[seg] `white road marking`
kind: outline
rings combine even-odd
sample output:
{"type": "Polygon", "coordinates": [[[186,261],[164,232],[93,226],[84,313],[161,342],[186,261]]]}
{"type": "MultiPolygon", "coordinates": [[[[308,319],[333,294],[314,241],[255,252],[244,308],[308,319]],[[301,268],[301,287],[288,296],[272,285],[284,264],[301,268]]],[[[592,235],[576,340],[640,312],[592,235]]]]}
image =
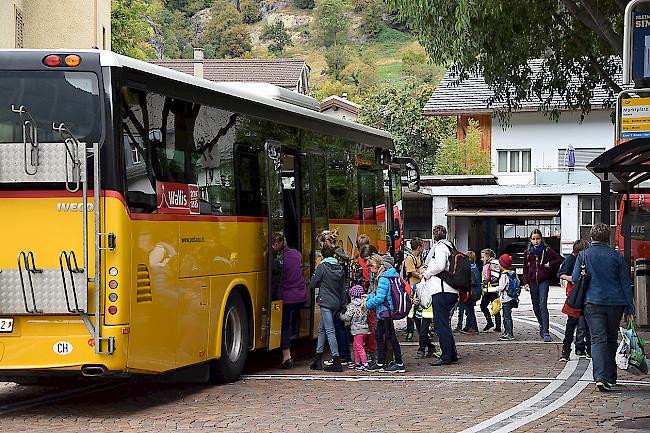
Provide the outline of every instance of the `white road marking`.
{"type": "Polygon", "coordinates": [[[243,380],[284,380],[307,381],[335,381],[358,382],[390,381],[395,382],[405,381],[406,382],[414,381],[419,382],[439,382],[443,381],[450,382],[516,382],[520,383],[527,382],[533,382],[546,383],[551,382],[556,379],[551,378],[533,377],[490,377],[468,376],[451,376],[409,375],[400,374],[388,375],[380,375],[369,373],[366,375],[309,375],[285,374],[257,374],[245,375],[240,378],[243,380]]]}

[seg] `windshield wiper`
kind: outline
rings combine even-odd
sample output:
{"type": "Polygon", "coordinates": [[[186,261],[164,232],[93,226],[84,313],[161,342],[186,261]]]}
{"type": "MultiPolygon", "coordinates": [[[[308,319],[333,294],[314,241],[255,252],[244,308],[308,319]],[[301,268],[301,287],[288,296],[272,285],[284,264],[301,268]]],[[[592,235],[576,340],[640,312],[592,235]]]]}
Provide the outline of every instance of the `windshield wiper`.
{"type": "Polygon", "coordinates": [[[18,109],[13,103],[11,107],[12,112],[19,114],[22,123],[24,151],[24,170],[29,175],[34,175],[38,172],[39,158],[39,147],[36,121],[22,104],[18,109]],[[28,144],[28,136],[29,138],[29,147],[28,144]],[[29,164],[28,161],[28,153],[29,155],[29,164]],[[29,167],[33,168],[31,171],[29,167]]]}

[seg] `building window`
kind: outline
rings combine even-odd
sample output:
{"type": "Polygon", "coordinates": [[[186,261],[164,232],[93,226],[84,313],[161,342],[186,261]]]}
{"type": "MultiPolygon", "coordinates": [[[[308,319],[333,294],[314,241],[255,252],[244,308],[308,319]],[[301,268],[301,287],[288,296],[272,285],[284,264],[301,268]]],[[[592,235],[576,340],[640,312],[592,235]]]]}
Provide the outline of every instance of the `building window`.
{"type": "Polygon", "coordinates": [[[531,152],[529,148],[525,150],[498,150],[498,162],[497,167],[499,172],[503,173],[508,172],[531,172],[531,152]]]}
{"type": "Polygon", "coordinates": [[[143,160],[140,154],[137,149],[133,146],[131,146],[131,150],[132,162],[133,164],[137,164],[141,162],[143,160]]]}
{"type": "Polygon", "coordinates": [[[24,48],[24,25],[23,16],[21,10],[15,7],[15,48],[24,48]]]}
{"type": "MultiPolygon", "coordinates": [[[[600,216],[601,210],[601,202],[599,196],[584,196],[580,198],[580,238],[586,240],[590,240],[590,230],[593,225],[601,222],[600,216]]],[[[610,225],[612,228],[612,241],[614,235],[618,217],[620,202],[620,196],[613,195],[610,200],[610,225]]]]}
{"type": "Polygon", "coordinates": [[[509,224],[503,224],[501,227],[501,239],[528,239],[531,233],[534,229],[538,229],[541,231],[544,238],[549,238],[554,237],[559,238],[561,234],[561,218],[558,216],[548,219],[526,219],[523,223],[509,224]]]}

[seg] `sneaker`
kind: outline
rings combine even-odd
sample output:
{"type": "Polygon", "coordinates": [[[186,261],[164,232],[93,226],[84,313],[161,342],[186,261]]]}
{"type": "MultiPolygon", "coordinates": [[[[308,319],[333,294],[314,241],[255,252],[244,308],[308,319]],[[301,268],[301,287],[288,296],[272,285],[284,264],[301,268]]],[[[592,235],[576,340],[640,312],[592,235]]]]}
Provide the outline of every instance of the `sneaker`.
{"type": "Polygon", "coordinates": [[[575,352],[576,355],[580,358],[585,358],[586,356],[586,351],[583,349],[579,349],[581,350],[576,349],[575,352]]]}
{"type": "Polygon", "coordinates": [[[289,358],[281,364],[281,369],[290,369],[294,367],[294,361],[290,358],[289,358]]]}
{"type": "Polygon", "coordinates": [[[354,362],[353,362],[351,363],[349,363],[347,367],[350,369],[355,369],[362,364],[354,362]]]}
{"type": "Polygon", "coordinates": [[[566,362],[568,362],[570,359],[570,354],[565,352],[562,352],[561,357],[560,355],[559,361],[566,362]]]}
{"type": "Polygon", "coordinates": [[[321,363],[326,366],[331,365],[333,364],[333,360],[331,359],[327,359],[329,360],[325,360],[321,363]]]}
{"type": "Polygon", "coordinates": [[[375,362],[374,362],[370,364],[369,365],[366,370],[370,372],[384,372],[384,365],[382,364],[378,364],[375,362]]]}
{"type": "Polygon", "coordinates": [[[367,365],[369,364],[358,364],[355,368],[355,370],[360,371],[367,371],[369,366],[367,365]]]}
{"type": "Polygon", "coordinates": [[[543,339],[543,340],[545,343],[550,342],[552,342],[552,340],[549,334],[544,334],[543,339]]]}
{"type": "Polygon", "coordinates": [[[493,323],[489,323],[483,328],[483,332],[485,332],[494,327],[494,324],[493,323]]]}
{"type": "Polygon", "coordinates": [[[508,341],[508,336],[505,334],[504,334],[498,339],[501,341],[508,341]]]}
{"type": "Polygon", "coordinates": [[[392,362],[383,370],[387,373],[402,373],[407,372],[403,363],[399,364],[392,362]]]}
{"type": "Polygon", "coordinates": [[[479,332],[478,328],[474,327],[470,328],[467,328],[463,330],[461,330],[461,334],[470,335],[474,335],[479,334],[479,332]]]}
{"type": "Polygon", "coordinates": [[[510,334],[507,335],[507,340],[510,341],[515,340],[515,339],[514,335],[510,334]]]}
{"type": "Polygon", "coordinates": [[[425,351],[421,350],[418,350],[416,353],[415,358],[418,359],[425,358],[425,351]]]}
{"type": "Polygon", "coordinates": [[[603,380],[599,380],[597,381],[596,382],[596,387],[602,392],[610,391],[611,389],[611,385],[605,381],[603,380]]]}

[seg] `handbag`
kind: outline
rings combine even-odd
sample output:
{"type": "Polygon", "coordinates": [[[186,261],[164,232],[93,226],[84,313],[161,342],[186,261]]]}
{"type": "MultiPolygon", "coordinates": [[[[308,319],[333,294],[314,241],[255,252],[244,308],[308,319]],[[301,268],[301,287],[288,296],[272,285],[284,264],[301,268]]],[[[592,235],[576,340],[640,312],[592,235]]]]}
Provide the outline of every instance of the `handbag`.
{"type": "Polygon", "coordinates": [[[580,277],[578,281],[572,288],[566,301],[567,306],[576,310],[582,310],[584,307],[586,293],[591,277],[586,268],[586,263],[585,263],[582,251],[578,256],[578,260],[580,268],[580,277]]]}
{"type": "Polygon", "coordinates": [[[416,291],[417,296],[419,300],[421,308],[426,309],[430,307],[432,303],[432,296],[431,279],[423,280],[415,285],[416,291]]]}
{"type": "Polygon", "coordinates": [[[567,297],[565,301],[561,310],[563,313],[571,317],[578,318],[582,315],[582,310],[580,309],[575,309],[570,307],[567,303],[568,298],[574,286],[572,282],[568,282],[566,291],[567,297]]]}

